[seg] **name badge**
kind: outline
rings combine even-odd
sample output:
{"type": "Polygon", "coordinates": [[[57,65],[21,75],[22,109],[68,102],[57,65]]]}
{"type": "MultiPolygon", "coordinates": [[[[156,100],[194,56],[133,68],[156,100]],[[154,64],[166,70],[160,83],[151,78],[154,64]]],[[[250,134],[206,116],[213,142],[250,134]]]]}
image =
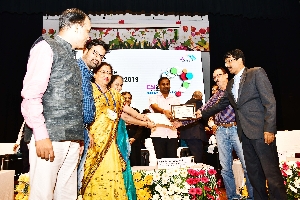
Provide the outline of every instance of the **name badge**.
{"type": "Polygon", "coordinates": [[[107,114],[108,118],[112,120],[116,120],[117,118],[117,113],[111,110],[112,109],[107,109],[107,114]]]}

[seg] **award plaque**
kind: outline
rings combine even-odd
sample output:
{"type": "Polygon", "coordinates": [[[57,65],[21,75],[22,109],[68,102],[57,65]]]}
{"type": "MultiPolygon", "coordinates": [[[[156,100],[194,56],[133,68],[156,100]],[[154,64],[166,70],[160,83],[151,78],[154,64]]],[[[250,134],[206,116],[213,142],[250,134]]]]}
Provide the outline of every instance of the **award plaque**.
{"type": "Polygon", "coordinates": [[[194,104],[182,104],[178,105],[171,105],[171,111],[175,120],[183,120],[192,119],[196,119],[196,114],[195,116],[196,109],[196,105],[194,104]]]}

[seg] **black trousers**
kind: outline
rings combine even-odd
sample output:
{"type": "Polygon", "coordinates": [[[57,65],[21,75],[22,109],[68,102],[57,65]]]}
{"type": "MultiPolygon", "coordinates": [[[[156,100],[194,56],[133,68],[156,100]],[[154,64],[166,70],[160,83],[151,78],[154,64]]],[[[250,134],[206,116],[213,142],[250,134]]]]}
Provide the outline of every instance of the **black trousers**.
{"type": "Polygon", "coordinates": [[[131,147],[131,151],[129,159],[130,159],[130,165],[133,166],[141,166],[141,145],[140,140],[136,140],[132,143],[131,147]]]}
{"type": "Polygon", "coordinates": [[[186,142],[191,153],[194,158],[195,163],[203,163],[203,143],[201,139],[184,139],[186,142]]]}
{"type": "Polygon", "coordinates": [[[152,140],[157,159],[166,158],[177,158],[178,138],[169,138],[151,137],[152,140]]]}
{"type": "Polygon", "coordinates": [[[29,171],[30,166],[29,161],[29,150],[27,144],[26,142],[25,144],[24,137],[22,137],[20,141],[20,152],[22,153],[23,167],[22,173],[28,173],[29,171]]]}
{"type": "Polygon", "coordinates": [[[242,144],[246,167],[250,181],[253,187],[254,195],[254,200],[267,200],[268,196],[266,190],[266,181],[267,179],[270,199],[282,200],[286,200],[287,197],[283,180],[279,167],[279,161],[276,144],[276,139],[269,145],[265,143],[263,138],[261,139],[248,139],[243,133],[242,138],[242,144]]]}

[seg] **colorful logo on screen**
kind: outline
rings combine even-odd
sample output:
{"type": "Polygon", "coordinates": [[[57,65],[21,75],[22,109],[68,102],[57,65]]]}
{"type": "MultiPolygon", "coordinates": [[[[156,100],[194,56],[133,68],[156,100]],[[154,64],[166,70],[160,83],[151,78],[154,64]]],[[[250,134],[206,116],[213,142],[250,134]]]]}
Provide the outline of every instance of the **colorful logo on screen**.
{"type": "Polygon", "coordinates": [[[180,61],[185,62],[191,62],[197,59],[196,58],[194,55],[187,55],[182,57],[181,56],[180,61]]]}
{"type": "Polygon", "coordinates": [[[170,79],[175,77],[178,76],[179,76],[182,81],[181,87],[175,92],[175,94],[178,98],[179,97],[187,90],[191,83],[191,81],[193,78],[193,73],[187,71],[187,69],[178,69],[180,68],[176,66],[169,69],[162,73],[162,77],[166,77],[170,79]]]}

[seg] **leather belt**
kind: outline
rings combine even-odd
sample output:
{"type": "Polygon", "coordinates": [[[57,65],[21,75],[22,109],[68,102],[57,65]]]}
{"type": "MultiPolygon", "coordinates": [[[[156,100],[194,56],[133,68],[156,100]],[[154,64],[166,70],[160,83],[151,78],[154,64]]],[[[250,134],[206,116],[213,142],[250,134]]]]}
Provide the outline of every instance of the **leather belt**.
{"type": "Polygon", "coordinates": [[[236,126],[236,122],[231,122],[227,123],[222,123],[216,124],[219,126],[225,127],[226,128],[236,126]]]}

